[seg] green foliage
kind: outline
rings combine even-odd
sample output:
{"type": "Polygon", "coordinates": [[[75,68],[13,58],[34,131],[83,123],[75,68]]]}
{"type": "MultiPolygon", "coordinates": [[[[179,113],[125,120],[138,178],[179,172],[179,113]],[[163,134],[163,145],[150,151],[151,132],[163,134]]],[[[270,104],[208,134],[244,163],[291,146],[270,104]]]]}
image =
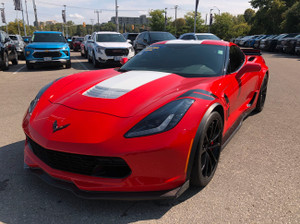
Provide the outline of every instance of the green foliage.
{"type": "Polygon", "coordinates": [[[164,14],[164,10],[153,10],[149,12],[150,16],[150,24],[151,30],[156,31],[162,31],[164,30],[165,18],[164,14]]]}
{"type": "Polygon", "coordinates": [[[243,15],[246,22],[251,24],[254,18],[255,14],[255,10],[254,10],[250,8],[249,8],[245,10],[244,15],[243,15]]]}
{"type": "Polygon", "coordinates": [[[284,20],[283,21],[281,24],[281,27],[284,32],[289,32],[291,33],[300,31],[300,2],[296,2],[293,6],[286,11],[283,15],[284,20]]]}

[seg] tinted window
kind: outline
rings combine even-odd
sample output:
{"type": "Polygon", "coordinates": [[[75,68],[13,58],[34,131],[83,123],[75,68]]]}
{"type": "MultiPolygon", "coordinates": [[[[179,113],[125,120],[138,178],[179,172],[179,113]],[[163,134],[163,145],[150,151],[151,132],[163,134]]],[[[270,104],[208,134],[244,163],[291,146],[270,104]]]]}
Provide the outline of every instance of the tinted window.
{"type": "Polygon", "coordinates": [[[244,63],[245,57],[244,53],[241,51],[239,47],[235,46],[231,46],[230,49],[230,61],[228,66],[228,70],[227,73],[233,73],[237,71],[242,65],[244,63]]]}
{"type": "Polygon", "coordinates": [[[136,38],[138,34],[128,34],[127,40],[128,39],[132,41],[134,41],[136,38]]]}
{"type": "Polygon", "coordinates": [[[144,36],[144,33],[142,33],[136,38],[140,41],[142,41],[144,36]]]}
{"type": "Polygon", "coordinates": [[[207,39],[214,40],[219,40],[221,39],[214,35],[196,35],[198,40],[203,40],[207,39]]]}
{"type": "Polygon", "coordinates": [[[181,39],[186,40],[195,40],[195,36],[193,35],[186,35],[181,39]]]}
{"type": "Polygon", "coordinates": [[[160,33],[150,33],[150,41],[153,43],[166,40],[171,40],[176,39],[172,34],[168,33],[163,33],[164,32],[160,33]]]}
{"type": "Polygon", "coordinates": [[[32,42],[65,42],[65,38],[63,37],[62,33],[34,33],[33,37],[32,38],[32,42]]]}
{"type": "Polygon", "coordinates": [[[226,48],[223,46],[211,45],[189,44],[157,44],[149,47],[144,50],[138,54],[123,66],[121,69],[125,70],[136,70],[157,71],[178,74],[187,77],[219,76],[223,74],[224,63],[225,59],[225,52],[226,48]]]}
{"type": "Polygon", "coordinates": [[[125,37],[124,39],[123,35],[119,34],[97,34],[96,39],[97,42],[126,42],[125,37]]]}
{"type": "Polygon", "coordinates": [[[17,36],[12,35],[8,36],[13,40],[18,40],[17,36]]]}
{"type": "Polygon", "coordinates": [[[79,41],[81,42],[85,39],[83,38],[76,38],[75,41],[79,41]]]}

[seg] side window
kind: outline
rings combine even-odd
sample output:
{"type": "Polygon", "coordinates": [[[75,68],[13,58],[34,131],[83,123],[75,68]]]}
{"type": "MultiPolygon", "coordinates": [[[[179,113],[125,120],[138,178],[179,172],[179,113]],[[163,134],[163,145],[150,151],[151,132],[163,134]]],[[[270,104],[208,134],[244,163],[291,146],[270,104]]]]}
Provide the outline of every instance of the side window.
{"type": "Polygon", "coordinates": [[[150,40],[149,35],[148,33],[145,33],[144,39],[145,39],[148,44],[150,40]]]}
{"type": "Polygon", "coordinates": [[[235,46],[231,46],[230,49],[230,59],[227,71],[227,74],[233,73],[239,70],[242,65],[243,64],[245,60],[245,56],[243,52],[241,51],[239,47],[235,46]]]}
{"type": "Polygon", "coordinates": [[[138,40],[138,41],[142,42],[145,34],[143,33],[139,35],[138,40]]]}

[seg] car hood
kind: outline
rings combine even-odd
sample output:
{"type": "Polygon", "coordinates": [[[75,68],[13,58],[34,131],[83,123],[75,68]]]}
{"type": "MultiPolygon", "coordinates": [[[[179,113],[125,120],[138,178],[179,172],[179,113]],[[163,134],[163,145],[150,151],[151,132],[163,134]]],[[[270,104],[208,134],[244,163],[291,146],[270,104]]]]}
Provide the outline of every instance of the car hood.
{"type": "Polygon", "coordinates": [[[128,48],[132,46],[132,45],[126,42],[97,42],[97,45],[101,47],[108,48],[128,48]]]}
{"type": "Polygon", "coordinates": [[[27,46],[28,48],[43,49],[47,48],[48,49],[52,49],[59,48],[68,47],[68,44],[66,43],[62,43],[46,42],[38,42],[36,43],[31,43],[28,45],[27,46]]]}
{"type": "Polygon", "coordinates": [[[196,85],[205,84],[202,86],[208,87],[206,83],[211,82],[213,78],[186,78],[175,74],[151,71],[130,71],[121,73],[113,69],[106,69],[106,70],[86,72],[67,77],[58,81],[47,90],[47,97],[49,101],[55,104],[59,104],[74,109],[84,111],[104,113],[120,117],[130,117],[142,112],[152,110],[152,108],[157,108],[170,101],[175,99],[180,95],[195,87],[196,85]]]}

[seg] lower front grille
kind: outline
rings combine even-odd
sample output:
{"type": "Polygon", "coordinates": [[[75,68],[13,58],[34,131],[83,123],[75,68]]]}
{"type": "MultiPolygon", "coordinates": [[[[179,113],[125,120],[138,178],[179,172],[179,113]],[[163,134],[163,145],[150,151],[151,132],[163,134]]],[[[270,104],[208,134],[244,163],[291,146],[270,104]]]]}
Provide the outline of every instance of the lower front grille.
{"type": "Polygon", "coordinates": [[[60,57],[62,56],[61,52],[57,51],[52,51],[48,52],[44,51],[46,52],[35,52],[33,53],[33,57],[37,58],[52,57],[60,57]]]}
{"type": "Polygon", "coordinates": [[[129,52],[127,48],[122,48],[124,49],[120,48],[122,49],[107,49],[105,50],[105,54],[108,56],[127,56],[129,52]]]}
{"type": "Polygon", "coordinates": [[[114,157],[100,157],[84,155],[60,152],[43,148],[43,147],[38,144],[31,139],[27,137],[29,143],[33,153],[42,161],[49,166],[54,169],[80,174],[92,176],[102,177],[109,178],[124,178],[130,175],[131,170],[127,164],[122,158],[114,157]]]}

